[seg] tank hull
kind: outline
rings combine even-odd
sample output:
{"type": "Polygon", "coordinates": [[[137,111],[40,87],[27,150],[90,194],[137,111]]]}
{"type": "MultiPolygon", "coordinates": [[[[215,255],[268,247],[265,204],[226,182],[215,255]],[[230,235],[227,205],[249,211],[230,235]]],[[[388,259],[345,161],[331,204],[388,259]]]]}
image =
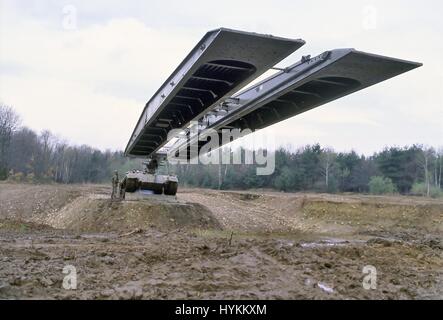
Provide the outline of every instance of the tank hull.
{"type": "Polygon", "coordinates": [[[145,172],[139,171],[131,171],[126,174],[122,182],[121,188],[126,192],[133,193],[142,190],[152,191],[155,194],[175,195],[177,191],[178,185],[178,180],[176,176],[172,175],[167,175],[153,174],[145,172]]]}

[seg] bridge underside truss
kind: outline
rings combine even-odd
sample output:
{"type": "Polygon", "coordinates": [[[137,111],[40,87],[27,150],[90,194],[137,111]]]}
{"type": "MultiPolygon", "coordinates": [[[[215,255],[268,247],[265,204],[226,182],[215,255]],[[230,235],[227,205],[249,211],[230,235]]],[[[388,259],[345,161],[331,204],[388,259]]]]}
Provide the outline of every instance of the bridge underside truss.
{"type": "Polygon", "coordinates": [[[421,66],[421,64],[362,52],[351,49],[339,49],[328,51],[316,57],[303,57],[301,61],[282,70],[245,90],[237,92],[244,86],[272,67],[304,44],[304,40],[293,40],[224,29],[220,29],[207,34],[147,104],[143,112],[126,149],[126,156],[148,157],[158,153],[182,154],[192,157],[190,145],[195,143],[198,151],[209,141],[199,141],[198,136],[203,134],[209,129],[216,130],[221,136],[222,130],[237,129],[258,130],[274,124],[421,66]],[[168,133],[174,129],[179,129],[183,132],[172,141],[168,139],[168,133]],[[189,124],[193,124],[198,128],[191,128],[189,124]]]}

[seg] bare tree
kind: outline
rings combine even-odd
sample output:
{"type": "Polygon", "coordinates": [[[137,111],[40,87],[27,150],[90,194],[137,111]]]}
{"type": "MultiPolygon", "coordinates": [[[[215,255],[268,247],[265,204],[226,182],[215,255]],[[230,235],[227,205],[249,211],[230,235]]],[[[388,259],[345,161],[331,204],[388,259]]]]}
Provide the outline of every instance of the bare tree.
{"type": "Polygon", "coordinates": [[[333,149],[328,147],[325,148],[324,147],[320,156],[320,162],[321,172],[322,174],[325,178],[325,185],[328,190],[329,186],[329,181],[331,171],[335,161],[336,155],[333,149]]]}
{"type": "Polygon", "coordinates": [[[228,148],[223,147],[218,150],[219,154],[218,174],[218,189],[220,190],[226,178],[229,162],[225,164],[225,167],[223,171],[222,169],[224,156],[226,155],[230,155],[228,156],[231,157],[231,152],[229,148],[228,148]],[[223,173],[221,172],[224,171],[223,173]]]}
{"type": "Polygon", "coordinates": [[[436,186],[439,188],[443,187],[442,186],[441,182],[442,178],[443,157],[443,147],[440,147],[437,154],[437,161],[436,170],[438,170],[437,177],[436,182],[436,186]],[[437,168],[438,166],[438,169],[437,168]]]}
{"type": "Polygon", "coordinates": [[[432,160],[434,157],[435,152],[433,148],[429,148],[423,147],[421,152],[420,153],[418,161],[419,165],[423,168],[424,176],[424,180],[426,188],[426,196],[429,197],[430,195],[430,191],[432,174],[430,168],[432,160]]]}
{"type": "Polygon", "coordinates": [[[20,119],[18,115],[14,111],[10,106],[0,105],[0,179],[7,177],[9,168],[9,150],[13,133],[18,127],[20,123],[20,119]]]}

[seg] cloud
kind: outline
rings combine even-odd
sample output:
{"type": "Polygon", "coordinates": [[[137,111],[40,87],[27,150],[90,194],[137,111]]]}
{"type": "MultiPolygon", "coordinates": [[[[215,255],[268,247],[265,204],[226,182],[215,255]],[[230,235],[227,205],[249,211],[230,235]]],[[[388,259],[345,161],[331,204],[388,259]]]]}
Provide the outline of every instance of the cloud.
{"type": "Polygon", "coordinates": [[[70,1],[0,0],[0,100],[15,107],[23,117],[25,124],[37,130],[48,128],[77,144],[88,144],[101,148],[123,149],[144,105],[206,31],[222,26],[307,40],[307,45],[278,65],[286,66],[299,60],[301,55],[318,54],[326,50],[342,47],[354,47],[360,50],[423,62],[424,67],[265,129],[282,145],[319,142],[343,150],[356,149],[361,152],[368,153],[378,150],[387,144],[403,145],[418,142],[436,146],[442,144],[443,130],[443,66],[441,61],[443,24],[439,16],[443,6],[440,1],[427,1],[426,4],[375,0],[370,3],[376,14],[375,29],[364,29],[365,5],[354,1],[331,2],[293,1],[209,1],[160,1],[74,0],[70,1]],[[76,10],[77,26],[75,30],[63,29],[65,5],[73,5],[76,10]]]}
{"type": "Polygon", "coordinates": [[[11,72],[3,72],[0,76],[0,97],[3,102],[13,105],[24,117],[25,123],[34,128],[48,128],[70,138],[72,142],[92,145],[103,148],[123,148],[147,99],[157,88],[183,58],[182,53],[190,50],[189,46],[195,41],[177,33],[176,37],[151,29],[134,19],[110,20],[106,25],[98,25],[74,31],[56,30],[48,30],[32,20],[14,28],[14,32],[0,31],[2,42],[0,69],[8,68],[11,72]],[[167,36],[171,42],[162,42],[167,36]]]}

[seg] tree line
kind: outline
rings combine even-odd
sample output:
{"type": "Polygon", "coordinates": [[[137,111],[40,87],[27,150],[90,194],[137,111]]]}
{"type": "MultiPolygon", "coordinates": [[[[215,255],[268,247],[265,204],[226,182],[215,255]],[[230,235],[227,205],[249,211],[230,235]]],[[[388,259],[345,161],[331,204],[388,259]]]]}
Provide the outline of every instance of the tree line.
{"type": "Polygon", "coordinates": [[[390,193],[413,194],[431,196],[442,196],[443,160],[443,147],[437,151],[432,148],[427,148],[421,145],[415,145],[407,147],[390,147],[370,156],[359,155],[355,151],[345,152],[337,152],[330,148],[322,147],[319,143],[302,147],[293,152],[282,148],[275,151],[275,173],[268,176],[257,176],[254,165],[178,165],[176,169],[182,184],[189,186],[226,189],[238,189],[267,188],[290,192],[301,191],[330,192],[328,193],[345,192],[382,194],[390,193]]]}
{"type": "Polygon", "coordinates": [[[74,146],[46,130],[38,133],[26,127],[20,126],[20,118],[11,107],[0,105],[0,180],[5,180],[21,182],[35,182],[46,183],[50,182],[63,183],[100,183],[109,181],[113,171],[117,170],[123,172],[139,166],[139,161],[126,159],[121,151],[102,151],[85,145],[79,146],[74,146]]]}
{"type": "MultiPolygon", "coordinates": [[[[438,196],[442,195],[443,161],[443,148],[438,149],[417,145],[402,147],[389,147],[370,156],[359,155],[354,151],[337,153],[334,149],[315,144],[305,146],[293,151],[282,148],[275,151],[275,173],[267,176],[257,176],[255,165],[237,164],[224,165],[182,164],[170,166],[173,172],[177,174],[181,185],[189,187],[200,187],[220,189],[241,189],[264,188],[290,192],[296,191],[373,193],[378,194],[388,193],[417,194],[429,196],[438,196]]],[[[113,171],[118,170],[120,174],[133,169],[142,169],[141,160],[125,158],[122,151],[102,151],[85,145],[75,146],[55,136],[46,130],[39,133],[20,125],[20,118],[11,107],[0,105],[0,180],[36,182],[75,183],[96,183],[109,182],[113,171]]]]}

